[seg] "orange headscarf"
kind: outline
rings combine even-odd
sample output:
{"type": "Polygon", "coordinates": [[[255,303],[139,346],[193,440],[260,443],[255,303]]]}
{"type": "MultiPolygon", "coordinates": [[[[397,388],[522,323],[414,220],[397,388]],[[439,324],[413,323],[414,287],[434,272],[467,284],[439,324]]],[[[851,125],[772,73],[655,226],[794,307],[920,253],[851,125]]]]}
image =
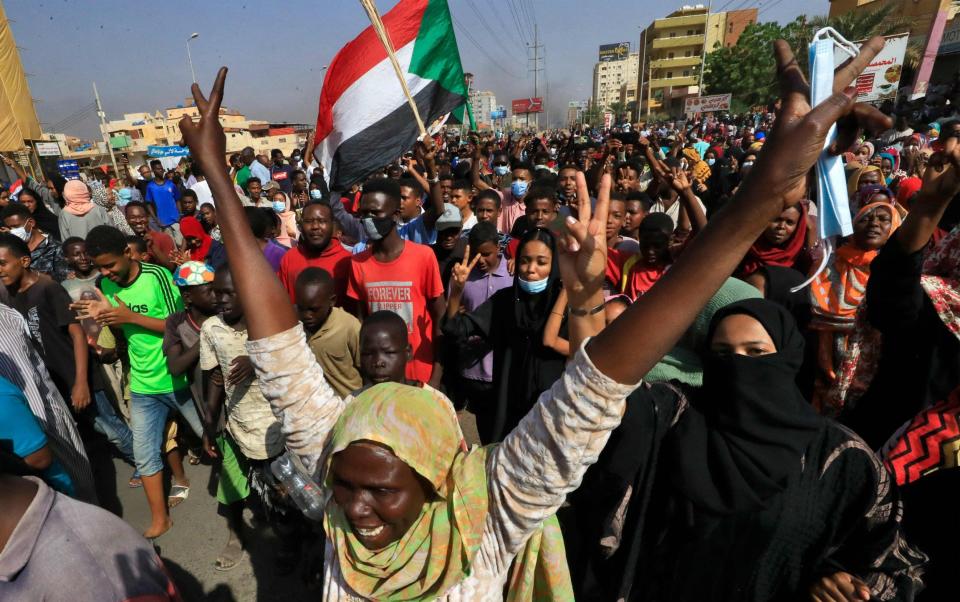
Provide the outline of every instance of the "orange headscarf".
{"type": "MultiPolygon", "coordinates": [[[[870,273],[870,265],[880,250],[864,250],[849,242],[837,250],[830,264],[819,274],[810,286],[811,308],[814,318],[811,327],[816,329],[839,331],[853,329],[856,311],[865,296],[866,288],[870,273]]],[[[891,213],[891,235],[902,223],[901,215],[895,206],[887,202],[876,202],[865,205],[857,214],[853,222],[861,220],[876,209],[883,208],[891,213]]]]}

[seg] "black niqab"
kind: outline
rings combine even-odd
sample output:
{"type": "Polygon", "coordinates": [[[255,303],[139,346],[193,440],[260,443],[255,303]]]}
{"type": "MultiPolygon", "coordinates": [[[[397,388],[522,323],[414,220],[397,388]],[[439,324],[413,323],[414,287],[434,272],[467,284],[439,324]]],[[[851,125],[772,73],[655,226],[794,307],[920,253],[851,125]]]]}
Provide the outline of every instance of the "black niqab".
{"type": "Polygon", "coordinates": [[[725,317],[740,314],[751,316],[762,324],[776,346],[777,353],[754,357],[709,352],[705,353],[703,387],[691,407],[667,441],[675,465],[670,477],[678,493],[692,504],[694,512],[717,516],[761,509],[788,485],[789,478],[802,472],[802,458],[810,443],[825,424],[802,395],[795,381],[803,360],[804,342],[790,313],[781,305],[762,299],[748,299],[727,306],[714,314],[707,339],[711,341],[716,328],[725,317]]]}

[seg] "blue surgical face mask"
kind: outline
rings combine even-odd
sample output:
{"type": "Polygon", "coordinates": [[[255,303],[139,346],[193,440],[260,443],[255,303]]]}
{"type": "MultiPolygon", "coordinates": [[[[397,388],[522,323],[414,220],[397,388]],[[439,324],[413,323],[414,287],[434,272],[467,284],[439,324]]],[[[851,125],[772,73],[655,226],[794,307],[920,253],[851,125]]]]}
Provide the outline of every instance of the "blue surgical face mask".
{"type": "Polygon", "coordinates": [[[494,174],[498,176],[503,176],[507,174],[510,170],[508,165],[494,165],[493,170],[494,174]]]}
{"type": "Polygon", "coordinates": [[[314,189],[310,191],[310,195],[311,199],[316,200],[321,200],[322,198],[322,192],[318,189],[314,189]]]}
{"type": "Polygon", "coordinates": [[[286,204],[282,201],[273,201],[272,206],[273,210],[277,213],[283,213],[286,209],[286,204]]]}
{"type": "Polygon", "coordinates": [[[514,197],[518,198],[522,198],[527,192],[529,186],[528,182],[521,180],[514,180],[511,185],[511,192],[514,197]]]}
{"type": "Polygon", "coordinates": [[[715,158],[709,158],[708,160],[707,158],[707,163],[709,166],[713,166],[715,164],[716,160],[715,158]]]}
{"type": "Polygon", "coordinates": [[[545,278],[537,281],[528,281],[518,277],[518,284],[521,290],[529,294],[538,294],[545,291],[549,283],[549,279],[545,278]]]}

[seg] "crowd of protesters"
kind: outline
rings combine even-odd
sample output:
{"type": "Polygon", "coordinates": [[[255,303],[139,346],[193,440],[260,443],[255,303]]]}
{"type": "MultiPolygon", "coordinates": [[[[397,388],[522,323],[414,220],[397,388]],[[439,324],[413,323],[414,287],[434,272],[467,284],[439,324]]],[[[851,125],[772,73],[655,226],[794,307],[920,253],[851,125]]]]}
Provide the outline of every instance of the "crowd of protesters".
{"type": "Polygon", "coordinates": [[[949,504],[960,483],[960,203],[960,120],[930,121],[854,103],[845,89],[881,47],[875,39],[838,72],[835,97],[812,109],[789,47],[776,46],[782,97],[767,113],[509,135],[439,132],[349,190],[331,190],[311,148],[258,156],[252,147],[228,158],[218,114],[226,74],[222,69],[209,99],[193,88],[201,120],[180,122],[192,158],[169,171],[157,160],[111,179],[37,181],[8,159],[24,187],[0,200],[0,461],[0,599],[178,600],[177,588],[148,542],[175,528],[170,509],[191,502],[184,462],[220,464],[216,496],[226,523],[217,569],[234,569],[245,554],[245,507],[277,534],[276,571],[291,576],[315,542],[324,552],[313,578],[324,599],[428,600],[955,600],[951,571],[960,524],[949,504]],[[152,520],[142,535],[100,508],[87,452],[92,439],[105,440],[130,469],[128,486],[143,489],[152,520]],[[853,234],[832,242],[819,239],[816,163],[829,127],[837,121],[853,234]],[[460,426],[468,417],[476,422],[477,441],[460,426]]]}

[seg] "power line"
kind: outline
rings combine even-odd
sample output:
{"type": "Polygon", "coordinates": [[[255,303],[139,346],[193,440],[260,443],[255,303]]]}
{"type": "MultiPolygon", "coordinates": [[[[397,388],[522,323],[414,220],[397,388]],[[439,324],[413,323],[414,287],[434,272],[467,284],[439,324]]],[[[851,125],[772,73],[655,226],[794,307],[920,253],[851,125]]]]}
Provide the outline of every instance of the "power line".
{"type": "Polygon", "coordinates": [[[477,42],[465,27],[452,15],[454,23],[459,29],[463,36],[467,38],[475,48],[483,54],[489,61],[506,74],[517,79],[523,79],[523,78],[506,69],[501,63],[489,55],[485,49],[479,44],[477,42]]]}
{"type": "Polygon", "coordinates": [[[520,20],[514,0],[507,0],[510,11],[518,34],[524,45],[528,45],[529,43],[522,26],[520,20]]]}
{"type": "Polygon", "coordinates": [[[784,0],[774,0],[774,1],[770,3],[765,6],[761,6],[758,12],[758,16],[764,12],[768,10],[781,3],[784,0]]]}
{"type": "Polygon", "coordinates": [[[503,37],[502,34],[498,34],[489,24],[475,4],[473,0],[467,0],[468,5],[476,16],[480,24],[492,37],[492,39],[499,39],[503,37]]]}
{"type": "MultiPolygon", "coordinates": [[[[451,16],[456,23],[464,33],[465,36],[469,36],[472,41],[476,42],[472,35],[466,27],[451,13],[451,16]]],[[[509,58],[510,56],[509,52],[505,51],[501,46],[493,45],[506,53],[504,56],[508,58],[505,60],[491,59],[499,65],[500,63],[507,64],[511,62],[509,58]]],[[[496,37],[497,37],[490,29],[488,26],[487,29],[496,37]]],[[[486,56],[490,56],[489,54],[486,56]]]]}
{"type": "Polygon", "coordinates": [[[525,26],[529,29],[533,29],[533,22],[531,18],[529,13],[527,4],[522,0],[516,0],[519,7],[520,13],[524,20],[525,26]]]}
{"type": "Polygon", "coordinates": [[[79,123],[95,113],[96,109],[96,103],[91,103],[70,115],[53,124],[49,128],[50,131],[55,132],[71,127],[79,123]]]}
{"type": "MultiPolygon", "coordinates": [[[[515,37],[508,34],[509,26],[506,24],[501,16],[502,11],[498,10],[492,10],[493,14],[495,15],[502,32],[496,36],[499,39],[506,37],[512,40],[516,45],[519,50],[524,51],[524,48],[521,41],[515,37]]],[[[471,4],[472,0],[470,0],[471,4]]]]}

